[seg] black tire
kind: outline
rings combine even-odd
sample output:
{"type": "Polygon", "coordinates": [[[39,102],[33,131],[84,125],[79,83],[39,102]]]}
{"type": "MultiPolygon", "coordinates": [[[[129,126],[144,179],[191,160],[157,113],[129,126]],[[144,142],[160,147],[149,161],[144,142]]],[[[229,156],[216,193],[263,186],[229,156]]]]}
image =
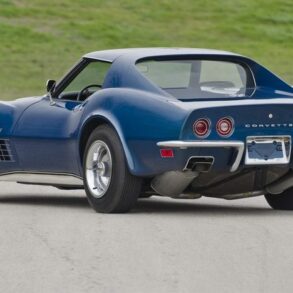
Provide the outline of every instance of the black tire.
{"type": "Polygon", "coordinates": [[[139,198],[145,198],[143,199],[150,198],[154,195],[150,194],[140,194],[139,198]]]}
{"type": "Polygon", "coordinates": [[[274,195],[270,194],[266,194],[265,197],[268,203],[273,209],[280,210],[293,210],[293,188],[289,189],[280,194],[274,195]]]}
{"type": "Polygon", "coordinates": [[[107,125],[103,125],[96,128],[89,137],[85,150],[83,159],[84,185],[88,200],[90,204],[96,212],[105,213],[121,213],[129,211],[135,204],[140,193],[142,179],[134,176],[129,172],[122,144],[115,130],[111,127],[107,125]],[[101,141],[106,144],[110,152],[112,163],[111,176],[108,188],[102,197],[98,198],[94,196],[94,188],[92,192],[89,186],[86,173],[86,161],[90,147],[97,141],[101,141]]]}

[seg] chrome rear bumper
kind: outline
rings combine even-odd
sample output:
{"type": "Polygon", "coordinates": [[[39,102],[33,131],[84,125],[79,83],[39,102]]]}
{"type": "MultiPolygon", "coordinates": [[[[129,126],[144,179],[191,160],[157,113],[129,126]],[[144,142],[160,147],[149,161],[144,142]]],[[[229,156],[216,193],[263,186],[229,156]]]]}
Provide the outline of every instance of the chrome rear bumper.
{"type": "Polygon", "coordinates": [[[222,148],[234,148],[237,152],[237,154],[235,159],[230,169],[231,172],[235,172],[238,168],[240,164],[244,152],[245,146],[244,142],[240,141],[163,141],[157,143],[157,146],[162,147],[178,148],[182,149],[193,148],[213,148],[217,147],[222,148]]]}

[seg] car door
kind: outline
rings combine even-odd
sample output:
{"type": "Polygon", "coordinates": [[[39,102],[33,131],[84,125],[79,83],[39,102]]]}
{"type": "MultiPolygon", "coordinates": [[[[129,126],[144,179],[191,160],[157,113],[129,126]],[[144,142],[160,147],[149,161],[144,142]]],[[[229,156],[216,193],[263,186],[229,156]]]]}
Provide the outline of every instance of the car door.
{"type": "Polygon", "coordinates": [[[15,146],[22,171],[27,171],[55,173],[63,173],[80,175],[80,168],[79,145],[77,139],[79,130],[79,126],[83,108],[81,105],[94,92],[101,89],[106,74],[111,64],[102,61],[83,59],[80,63],[71,70],[57,85],[52,94],[52,99],[47,95],[37,103],[33,105],[25,111],[19,120],[15,128],[14,133],[15,146]],[[85,90],[87,86],[92,86],[85,90]]]}

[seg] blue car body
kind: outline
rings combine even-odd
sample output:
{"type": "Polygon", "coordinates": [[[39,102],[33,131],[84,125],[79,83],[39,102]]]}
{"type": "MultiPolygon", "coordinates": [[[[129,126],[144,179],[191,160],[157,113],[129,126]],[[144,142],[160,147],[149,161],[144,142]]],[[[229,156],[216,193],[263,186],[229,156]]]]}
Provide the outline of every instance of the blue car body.
{"type": "MultiPolygon", "coordinates": [[[[236,174],[246,174],[244,170],[255,170],[261,166],[245,165],[245,153],[248,137],[291,137],[293,130],[293,88],[262,66],[250,59],[233,53],[212,50],[196,49],[155,49],[130,49],[93,52],[84,56],[81,61],[88,60],[97,60],[111,63],[101,90],[97,91],[83,101],[60,99],[52,94],[52,99],[49,94],[39,97],[25,98],[10,102],[4,102],[0,104],[1,137],[3,154],[0,166],[0,180],[11,180],[26,183],[46,184],[61,187],[82,187],[83,171],[83,155],[87,139],[92,131],[103,122],[111,125],[119,135],[131,174],[151,180],[156,176],[169,172],[185,169],[189,158],[213,158],[211,174],[225,174],[232,180],[236,174]],[[137,70],[136,63],[141,59],[167,57],[176,58],[194,58],[245,63],[250,69],[255,80],[255,88],[250,96],[215,99],[203,99],[199,96],[194,99],[182,101],[175,98],[149,80],[137,70]],[[235,128],[231,136],[223,137],[217,133],[215,126],[221,117],[233,117],[235,128]],[[210,135],[205,138],[199,138],[194,134],[193,123],[201,117],[208,117],[211,123],[210,135]],[[162,157],[160,149],[172,149],[173,155],[168,158],[162,157]],[[56,176],[39,179],[37,175],[56,176]]],[[[281,178],[292,166],[292,159],[288,163],[272,166],[281,170],[275,178],[281,178]]],[[[215,181],[211,179],[204,179],[203,183],[194,189],[199,190],[215,181]]],[[[57,90],[74,71],[76,66],[55,86],[57,90]]],[[[257,186],[248,190],[243,189],[232,193],[237,193],[259,190],[257,186]]],[[[203,175],[209,178],[207,173],[203,175]]]]}

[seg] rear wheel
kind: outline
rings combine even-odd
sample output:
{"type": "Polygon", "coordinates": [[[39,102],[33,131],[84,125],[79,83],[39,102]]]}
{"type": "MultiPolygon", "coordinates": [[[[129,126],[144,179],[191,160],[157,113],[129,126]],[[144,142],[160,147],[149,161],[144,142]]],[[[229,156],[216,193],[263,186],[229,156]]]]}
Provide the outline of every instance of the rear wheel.
{"type": "Polygon", "coordinates": [[[86,193],[90,204],[97,212],[107,213],[118,212],[128,212],[135,204],[139,195],[141,186],[141,179],[130,174],[126,161],[122,145],[118,136],[114,129],[107,125],[103,125],[96,128],[90,136],[88,140],[84,155],[83,165],[84,175],[84,184],[86,193]]]}
{"type": "Polygon", "coordinates": [[[266,194],[265,197],[268,203],[273,209],[280,210],[293,210],[293,188],[291,188],[278,195],[266,194]]]}

